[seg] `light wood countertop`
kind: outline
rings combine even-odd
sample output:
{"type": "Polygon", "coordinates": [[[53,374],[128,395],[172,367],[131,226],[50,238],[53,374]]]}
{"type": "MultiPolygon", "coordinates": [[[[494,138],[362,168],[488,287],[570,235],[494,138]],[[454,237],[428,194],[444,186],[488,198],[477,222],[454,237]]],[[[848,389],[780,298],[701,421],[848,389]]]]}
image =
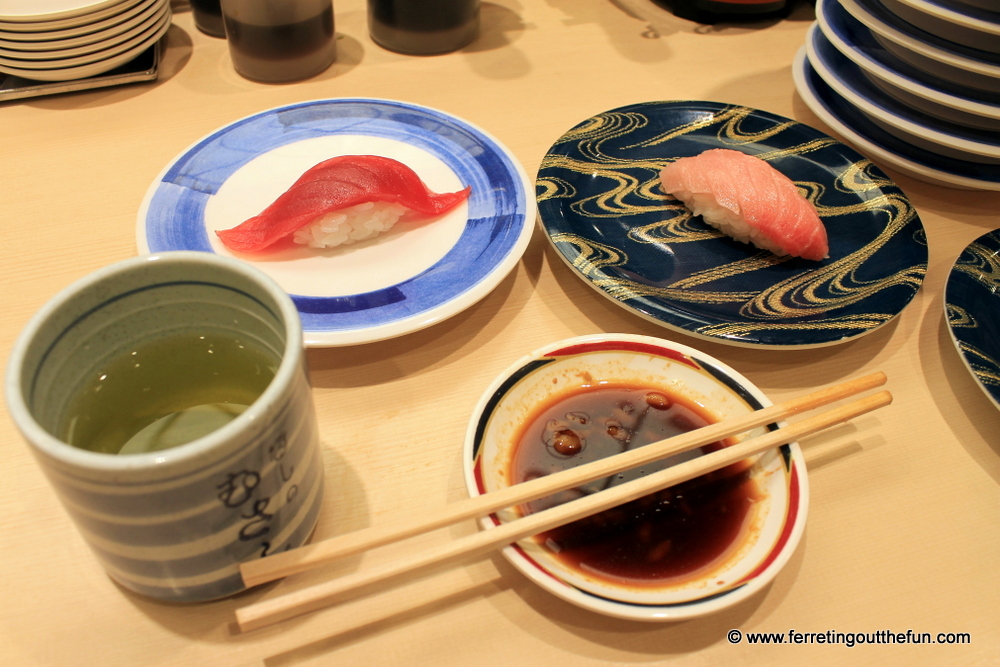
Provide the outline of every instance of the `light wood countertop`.
{"type": "MultiPolygon", "coordinates": [[[[0,413],[2,550],[0,664],[13,665],[560,665],[1000,664],[1000,416],[962,364],[943,319],[943,290],[951,265],[967,243],[1000,225],[1000,192],[956,190],[920,182],[881,164],[913,201],[926,229],[931,259],[923,287],[902,314],[870,335],[835,347],[800,351],[756,350],[708,343],[666,330],[614,305],[570,272],[538,231],[518,267],[482,302],[436,326],[392,340],[352,347],[312,349],[307,353],[324,448],[328,495],[316,535],[321,538],[377,523],[403,509],[430,512],[465,496],[460,455],[467,422],[483,390],[508,364],[545,343],[592,332],[625,332],[664,337],[695,347],[737,369],[776,401],[877,369],[887,372],[895,404],[803,445],[810,471],[811,503],[805,536],[788,565],[761,594],[715,616],[679,623],[649,624],[610,619],[575,607],[534,586],[498,554],[394,589],[244,635],[234,625],[235,608],[404,552],[411,546],[391,548],[214,603],[190,606],[161,604],[126,592],[108,579],[63,510],[4,410],[0,413]],[[726,638],[731,628],[747,632],[969,632],[971,644],[938,646],[732,645],[726,638]]],[[[806,5],[780,23],[709,27],[676,18],[649,0],[491,0],[482,6],[482,37],[461,52],[435,57],[408,57],[383,50],[368,38],[364,0],[335,0],[339,59],[324,75],[292,85],[263,85],[244,80],[232,69],[225,42],[197,32],[186,4],[177,0],[158,82],[0,103],[0,222],[3,228],[0,352],[4,358],[27,319],[62,287],[100,267],[136,254],[136,212],[147,189],[164,165],[202,136],[241,117],[293,102],[338,96],[390,98],[435,107],[476,123],[508,146],[533,179],[549,146],[567,129],[593,114],[631,103],[655,100],[708,100],[755,107],[828,130],[795,92],[790,66],[814,17],[806,5]]],[[[415,544],[434,544],[477,530],[471,521],[421,538],[415,544]]]]}

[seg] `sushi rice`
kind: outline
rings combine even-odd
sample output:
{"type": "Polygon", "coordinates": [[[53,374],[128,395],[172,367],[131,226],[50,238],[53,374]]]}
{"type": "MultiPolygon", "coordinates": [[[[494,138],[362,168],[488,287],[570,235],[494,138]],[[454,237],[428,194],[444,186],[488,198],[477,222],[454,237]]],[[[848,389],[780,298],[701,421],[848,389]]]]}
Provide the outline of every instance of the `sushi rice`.
{"type": "Polygon", "coordinates": [[[400,204],[384,202],[367,202],[321,216],[312,222],[295,231],[293,239],[296,243],[316,248],[329,248],[365,240],[387,231],[409,210],[400,204]]]}
{"type": "Polygon", "coordinates": [[[701,216],[704,222],[721,232],[743,243],[749,243],[763,250],[767,250],[778,256],[784,256],[789,253],[778,244],[772,241],[765,232],[748,223],[742,215],[719,203],[713,194],[682,192],[673,193],[679,199],[691,210],[694,215],[701,216]]]}

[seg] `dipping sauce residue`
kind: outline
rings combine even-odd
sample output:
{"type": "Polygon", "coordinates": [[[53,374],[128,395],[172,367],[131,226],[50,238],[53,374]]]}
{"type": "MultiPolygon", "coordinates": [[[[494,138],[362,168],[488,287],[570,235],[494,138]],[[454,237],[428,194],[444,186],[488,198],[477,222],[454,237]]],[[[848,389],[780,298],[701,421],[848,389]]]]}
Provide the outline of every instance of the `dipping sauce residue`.
{"type": "MultiPolygon", "coordinates": [[[[752,520],[754,504],[763,497],[748,464],[738,463],[544,533],[538,538],[562,563],[587,575],[615,583],[651,587],[680,582],[721,561],[736,545],[746,525],[752,520]]],[[[510,483],[518,483],[573,467],[701,427],[716,420],[693,401],[659,387],[616,385],[582,386],[538,407],[518,436],[518,443],[509,473],[510,483]]],[[[703,448],[593,482],[522,506],[523,513],[536,512],[628,481],[698,455],[721,448],[726,443],[714,443],[703,448]]]]}

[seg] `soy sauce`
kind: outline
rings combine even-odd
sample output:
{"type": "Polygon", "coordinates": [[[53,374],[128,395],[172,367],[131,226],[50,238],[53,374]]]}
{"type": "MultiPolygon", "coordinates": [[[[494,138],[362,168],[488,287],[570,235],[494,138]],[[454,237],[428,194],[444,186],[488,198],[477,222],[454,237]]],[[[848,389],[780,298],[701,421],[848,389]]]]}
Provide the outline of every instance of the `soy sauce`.
{"type": "Polygon", "coordinates": [[[328,68],[335,58],[334,19],[332,6],[328,6],[318,14],[305,20],[274,25],[264,25],[240,21],[223,12],[224,24],[233,64],[238,73],[247,78],[265,82],[284,82],[300,80],[316,75],[328,68]]]}
{"type": "MultiPolygon", "coordinates": [[[[537,538],[564,564],[599,579],[636,586],[657,586],[690,578],[723,559],[738,543],[762,495],[748,465],[741,462],[544,533],[537,538]]],[[[539,407],[520,433],[510,472],[511,483],[517,483],[563,470],[698,428],[714,421],[700,406],[661,387],[620,386],[583,387],[539,407]]],[[[520,509],[525,513],[536,512],[640,477],[702,453],[694,451],[594,482],[525,505],[520,509]]],[[[721,442],[702,448],[706,452],[726,446],[721,442]]]]}

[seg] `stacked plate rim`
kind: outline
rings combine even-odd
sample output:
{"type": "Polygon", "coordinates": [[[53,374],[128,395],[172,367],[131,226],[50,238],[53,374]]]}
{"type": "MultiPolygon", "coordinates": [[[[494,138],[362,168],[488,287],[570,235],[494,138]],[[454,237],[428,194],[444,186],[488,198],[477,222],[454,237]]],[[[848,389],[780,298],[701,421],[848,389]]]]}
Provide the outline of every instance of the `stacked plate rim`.
{"type": "Polygon", "coordinates": [[[951,187],[1000,190],[1000,13],[975,6],[980,0],[817,0],[816,19],[796,60],[794,75],[797,90],[810,108],[841,135],[893,167],[919,179],[951,187]],[[964,43],[952,42],[940,36],[948,32],[939,26],[950,22],[976,34],[964,36],[964,43]],[[922,16],[914,22],[903,20],[902,14],[914,18],[914,11],[922,16]]]}
{"type": "Polygon", "coordinates": [[[112,70],[136,58],[152,47],[169,29],[172,17],[170,0],[0,0],[0,73],[38,81],[67,81],[95,76],[112,70]]]}

